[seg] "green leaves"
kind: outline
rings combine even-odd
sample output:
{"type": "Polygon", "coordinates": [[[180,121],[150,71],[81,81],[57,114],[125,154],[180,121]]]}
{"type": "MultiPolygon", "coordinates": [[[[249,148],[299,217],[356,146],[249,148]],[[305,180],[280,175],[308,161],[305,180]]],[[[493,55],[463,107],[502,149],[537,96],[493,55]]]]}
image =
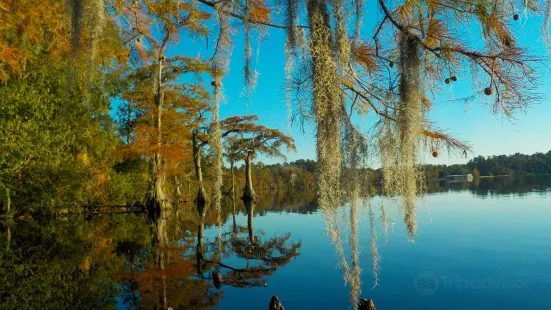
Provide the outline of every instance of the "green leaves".
{"type": "Polygon", "coordinates": [[[58,68],[43,63],[42,66],[28,68],[30,73],[25,78],[13,76],[0,90],[0,181],[12,189],[12,205],[20,212],[37,211],[50,212],[57,208],[73,207],[97,201],[102,192],[97,186],[101,180],[110,178],[106,172],[110,167],[118,140],[113,131],[112,124],[106,108],[106,94],[99,88],[93,88],[87,104],[83,104],[79,85],[67,86],[67,68],[58,68]],[[85,155],[86,163],[78,158],[85,155]]]}

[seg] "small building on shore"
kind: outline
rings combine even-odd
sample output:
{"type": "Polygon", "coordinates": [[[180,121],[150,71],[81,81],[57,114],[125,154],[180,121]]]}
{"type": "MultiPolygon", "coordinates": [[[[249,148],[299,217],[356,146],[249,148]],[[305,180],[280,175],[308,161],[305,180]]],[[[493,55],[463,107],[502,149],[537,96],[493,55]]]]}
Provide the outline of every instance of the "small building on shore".
{"type": "Polygon", "coordinates": [[[449,182],[472,182],[473,180],[473,175],[471,174],[466,174],[464,175],[448,175],[445,179],[449,182]]]}

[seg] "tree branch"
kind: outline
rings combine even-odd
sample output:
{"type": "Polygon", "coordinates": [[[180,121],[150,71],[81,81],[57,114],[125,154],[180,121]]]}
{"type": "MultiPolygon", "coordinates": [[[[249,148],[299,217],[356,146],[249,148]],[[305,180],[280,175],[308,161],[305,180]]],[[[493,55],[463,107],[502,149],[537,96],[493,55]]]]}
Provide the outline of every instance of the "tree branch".
{"type": "MultiPolygon", "coordinates": [[[[257,20],[237,14],[232,12],[233,13],[229,13],[230,16],[240,19],[240,20],[255,24],[267,26],[274,28],[283,29],[287,30],[289,27],[282,25],[257,20]]],[[[215,2],[210,1],[206,0],[196,0],[210,7],[215,8],[215,2]]],[[[306,29],[310,27],[302,25],[297,25],[296,27],[306,29]]]]}

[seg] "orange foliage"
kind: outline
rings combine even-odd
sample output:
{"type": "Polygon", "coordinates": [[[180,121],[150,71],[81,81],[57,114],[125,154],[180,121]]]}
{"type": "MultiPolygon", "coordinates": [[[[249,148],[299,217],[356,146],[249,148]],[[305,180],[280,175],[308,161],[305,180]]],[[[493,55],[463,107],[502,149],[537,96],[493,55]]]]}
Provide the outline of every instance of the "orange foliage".
{"type": "Polygon", "coordinates": [[[12,73],[20,75],[24,73],[25,63],[33,59],[33,53],[45,52],[51,57],[59,57],[69,50],[68,34],[65,28],[66,22],[63,2],[50,0],[0,0],[0,81],[5,82],[12,73]]]}
{"type": "Polygon", "coordinates": [[[145,269],[139,272],[122,274],[120,280],[133,282],[139,284],[138,288],[141,300],[147,308],[154,308],[158,305],[160,300],[166,300],[166,304],[162,304],[161,307],[170,306],[174,308],[193,309],[207,309],[217,304],[220,297],[220,293],[215,293],[206,298],[207,294],[212,287],[206,280],[192,278],[195,274],[195,258],[183,255],[186,251],[186,247],[157,247],[155,250],[155,259],[151,261],[145,269]]]}
{"type": "Polygon", "coordinates": [[[212,15],[204,11],[198,10],[197,8],[190,6],[190,4],[186,2],[187,3],[180,3],[180,9],[181,9],[189,14],[190,21],[191,20],[208,20],[210,19],[212,15]]]}
{"type": "Polygon", "coordinates": [[[271,11],[270,9],[266,4],[264,0],[249,0],[248,3],[250,5],[250,9],[249,13],[251,17],[252,20],[259,22],[268,22],[271,20],[270,15],[271,11]]]}
{"type": "Polygon", "coordinates": [[[357,46],[354,51],[355,60],[360,64],[368,71],[374,71],[378,69],[377,60],[375,56],[375,51],[373,47],[367,44],[363,43],[357,46]]]}
{"type": "Polygon", "coordinates": [[[452,136],[437,128],[436,129],[426,128],[421,131],[425,141],[425,145],[433,155],[435,157],[439,156],[437,150],[444,146],[449,150],[447,151],[453,151],[465,154],[466,152],[470,150],[470,146],[465,142],[458,139],[452,136]]]}
{"type": "Polygon", "coordinates": [[[430,47],[435,47],[439,46],[440,42],[448,35],[448,30],[445,24],[441,21],[437,19],[431,19],[429,22],[429,26],[427,31],[426,40],[426,45],[430,47]]]}

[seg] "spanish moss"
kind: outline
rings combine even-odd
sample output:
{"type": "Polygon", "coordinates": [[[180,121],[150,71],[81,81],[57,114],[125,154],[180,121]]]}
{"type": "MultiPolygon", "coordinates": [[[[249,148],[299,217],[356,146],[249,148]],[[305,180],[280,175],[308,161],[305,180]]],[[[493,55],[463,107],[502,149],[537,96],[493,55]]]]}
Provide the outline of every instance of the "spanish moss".
{"type": "Polygon", "coordinates": [[[252,55],[251,40],[251,26],[248,20],[250,17],[248,5],[245,9],[244,29],[245,43],[245,48],[244,53],[245,61],[244,59],[245,64],[243,69],[245,81],[245,88],[249,88],[253,84],[253,79],[251,71],[251,59],[252,55]]]}
{"type": "Polygon", "coordinates": [[[423,88],[420,70],[421,66],[419,41],[407,35],[402,35],[399,42],[400,64],[399,100],[396,119],[396,124],[386,124],[380,139],[381,162],[384,175],[384,189],[387,195],[393,197],[399,196],[402,200],[403,216],[411,241],[415,237],[417,228],[415,211],[417,194],[423,194],[423,187],[417,185],[422,183],[423,176],[418,163],[418,155],[424,119],[424,106],[422,102],[422,92],[423,88]]]}
{"type": "Polygon", "coordinates": [[[285,48],[285,66],[284,68],[286,85],[285,86],[289,126],[291,125],[292,117],[291,105],[292,81],[292,73],[295,68],[295,62],[299,62],[299,58],[303,57],[304,52],[303,51],[305,43],[304,32],[298,27],[299,17],[299,6],[302,1],[296,0],[282,0],[281,4],[284,6],[285,12],[286,39],[285,48]]]}
{"type": "Polygon", "coordinates": [[[544,41],[548,47],[551,47],[549,28],[551,25],[551,1],[547,1],[544,14],[544,20],[542,29],[544,41]]]}
{"type": "Polygon", "coordinates": [[[295,0],[286,0],[285,10],[286,9],[285,15],[286,19],[285,20],[287,36],[287,43],[290,49],[295,49],[299,40],[298,26],[299,16],[299,2],[301,1],[295,0]]]}
{"type": "Polygon", "coordinates": [[[222,170],[223,158],[223,153],[222,140],[220,128],[219,110],[220,104],[222,100],[222,96],[220,86],[215,86],[214,93],[214,100],[212,112],[212,131],[210,139],[212,140],[212,147],[215,153],[214,160],[214,178],[213,201],[217,214],[217,221],[220,227],[222,222],[221,215],[221,200],[222,196],[221,191],[223,179],[222,170]]]}
{"type": "Polygon", "coordinates": [[[350,301],[353,306],[358,300],[361,293],[361,278],[360,257],[358,224],[357,212],[358,192],[356,191],[353,196],[350,205],[350,226],[351,230],[350,235],[350,241],[352,253],[352,268],[350,271],[349,279],[351,288],[350,293],[350,301]]]}
{"type": "Polygon", "coordinates": [[[334,245],[339,259],[339,263],[343,270],[345,283],[349,286],[350,291],[349,295],[352,308],[357,302],[361,292],[361,284],[359,262],[359,250],[357,236],[358,229],[357,226],[357,216],[355,202],[353,207],[351,203],[350,219],[351,235],[351,241],[353,253],[352,269],[350,266],[346,258],[343,246],[343,242],[341,236],[339,221],[339,209],[327,210],[324,213],[325,222],[331,241],[334,245]]]}
{"type": "Polygon", "coordinates": [[[308,12],[310,27],[310,48],[313,76],[313,99],[314,111],[317,122],[317,153],[318,163],[317,172],[319,204],[322,209],[331,209],[339,206],[341,158],[340,139],[340,128],[342,119],[341,98],[339,94],[340,90],[336,64],[333,56],[329,18],[325,1],[319,0],[308,0],[308,12]]]}
{"type": "Polygon", "coordinates": [[[233,5],[230,0],[219,3],[216,7],[216,11],[219,19],[219,34],[215,52],[213,59],[213,76],[214,96],[212,112],[212,126],[210,134],[211,144],[214,151],[214,173],[213,196],[213,202],[218,215],[218,224],[221,228],[221,201],[222,195],[221,191],[223,183],[223,172],[222,168],[223,162],[223,151],[220,128],[220,122],[219,115],[220,105],[223,100],[221,85],[222,78],[228,73],[230,60],[233,47],[233,43],[230,38],[231,34],[231,28],[228,15],[233,11],[233,5]]]}
{"type": "Polygon", "coordinates": [[[353,43],[356,44],[360,39],[360,29],[361,29],[364,10],[365,1],[363,0],[354,0],[354,11],[355,15],[354,32],[354,39],[353,43]]]}
{"type": "Polygon", "coordinates": [[[336,21],[336,26],[334,38],[335,38],[335,46],[338,62],[338,66],[342,76],[343,76],[350,59],[350,54],[351,50],[346,29],[346,21],[347,17],[344,11],[344,7],[343,0],[334,0],[333,8],[336,21]]]}
{"type": "Polygon", "coordinates": [[[381,211],[381,220],[383,227],[383,233],[387,243],[388,241],[389,243],[388,234],[388,224],[389,220],[386,213],[386,208],[384,202],[382,202],[380,207],[381,211]]]}
{"type": "Polygon", "coordinates": [[[85,16],[89,16],[87,22],[89,25],[89,34],[90,62],[93,63],[96,57],[98,39],[102,36],[103,31],[106,21],[104,6],[104,0],[89,0],[86,6],[85,11],[85,16]]]}
{"type": "Polygon", "coordinates": [[[379,278],[380,264],[379,266],[380,256],[378,250],[376,241],[377,237],[376,232],[376,226],[374,217],[374,213],[370,204],[368,208],[370,224],[370,236],[371,244],[370,251],[372,259],[372,270],[374,282],[374,287],[379,286],[379,278]]]}
{"type": "Polygon", "coordinates": [[[289,44],[285,44],[285,65],[284,69],[285,75],[285,98],[287,110],[288,118],[288,124],[290,129],[292,121],[291,94],[292,96],[292,80],[291,76],[294,66],[294,60],[289,44]]]}

